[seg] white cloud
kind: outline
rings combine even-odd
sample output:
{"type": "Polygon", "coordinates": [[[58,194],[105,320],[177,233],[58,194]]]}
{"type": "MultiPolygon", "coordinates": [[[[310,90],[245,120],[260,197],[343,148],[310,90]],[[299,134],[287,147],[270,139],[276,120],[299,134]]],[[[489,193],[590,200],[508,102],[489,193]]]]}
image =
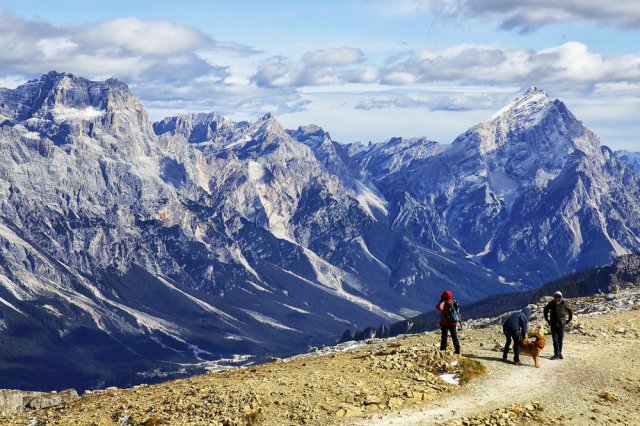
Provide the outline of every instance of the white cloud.
{"type": "Polygon", "coordinates": [[[287,58],[283,56],[274,56],[262,61],[258,66],[256,73],[252,76],[252,80],[256,82],[259,86],[266,87],[278,87],[295,86],[301,71],[302,70],[287,58]]]}
{"type": "Polygon", "coordinates": [[[439,82],[449,82],[461,84],[515,84],[525,87],[539,85],[548,88],[568,88],[585,93],[591,92],[596,84],[608,82],[636,82],[640,80],[640,53],[615,56],[606,56],[589,50],[587,45],[577,42],[568,42],[561,45],[534,50],[502,47],[497,45],[483,45],[465,44],[439,49],[430,49],[387,59],[380,65],[361,62],[362,55],[353,55],[349,61],[340,55],[333,56],[339,49],[331,50],[331,55],[326,54],[329,50],[306,53],[298,63],[282,55],[268,58],[259,63],[250,81],[261,87],[283,88],[374,83],[386,86],[401,86],[439,82]],[[345,66],[327,66],[326,63],[341,63],[345,66]]]}
{"type": "Polygon", "coordinates": [[[217,72],[217,67],[212,66],[198,54],[199,50],[236,55],[250,55],[258,52],[254,49],[229,42],[217,42],[197,29],[163,20],[147,21],[132,17],[116,19],[100,22],[91,26],[59,27],[45,23],[28,21],[0,10],[0,57],[3,73],[21,73],[32,75],[45,73],[53,69],[70,72],[93,78],[107,75],[129,80],[154,78],[161,79],[192,78],[212,72],[217,72]]]}
{"type": "Polygon", "coordinates": [[[130,52],[136,54],[155,56],[161,56],[183,52],[205,47],[214,44],[213,40],[199,31],[186,26],[167,21],[144,21],[134,17],[126,17],[103,22],[79,30],[76,35],[84,45],[97,47],[106,46],[115,47],[125,52],[130,52]]]}
{"type": "Polygon", "coordinates": [[[626,55],[606,57],[597,53],[590,52],[586,45],[576,42],[569,42],[561,45],[537,50],[514,49],[488,45],[463,45],[442,49],[431,49],[392,65],[382,70],[381,83],[397,85],[421,82],[448,81],[490,83],[516,83],[525,86],[536,84],[547,87],[567,86],[580,87],[582,91],[591,91],[596,83],[625,81],[632,82],[640,80],[640,55],[626,55]]]}
{"type": "Polygon", "coordinates": [[[194,28],[164,20],[143,20],[131,17],[119,18],[84,26],[59,27],[46,23],[29,21],[0,10],[0,87],[15,87],[30,78],[38,77],[51,70],[73,73],[86,78],[98,80],[114,77],[127,82],[144,103],[151,102],[150,108],[156,108],[160,105],[179,105],[190,110],[201,107],[229,112],[232,107],[253,107],[257,113],[269,108],[274,111],[280,110],[274,102],[282,102],[281,110],[286,111],[296,107],[303,108],[305,104],[295,90],[284,87],[280,93],[257,88],[246,76],[233,74],[227,65],[215,65],[222,60],[228,63],[259,53],[255,49],[232,42],[220,42],[194,28]]]}
{"type": "Polygon", "coordinates": [[[300,61],[296,63],[283,56],[274,56],[261,61],[251,79],[260,87],[296,87],[322,85],[343,84],[349,82],[362,82],[371,81],[378,76],[377,70],[372,67],[354,68],[349,66],[363,63],[364,55],[361,49],[346,47],[312,51],[304,54],[300,61]]]}

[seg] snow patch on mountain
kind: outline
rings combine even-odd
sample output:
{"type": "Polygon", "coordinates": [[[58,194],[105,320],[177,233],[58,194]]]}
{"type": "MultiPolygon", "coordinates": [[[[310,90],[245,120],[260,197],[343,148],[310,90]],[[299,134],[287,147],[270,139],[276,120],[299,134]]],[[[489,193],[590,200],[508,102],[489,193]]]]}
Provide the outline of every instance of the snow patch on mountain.
{"type": "Polygon", "coordinates": [[[283,324],[272,318],[258,312],[252,310],[244,309],[240,309],[244,312],[250,316],[257,321],[268,325],[275,328],[293,332],[302,333],[300,330],[295,329],[283,324]]]}
{"type": "Polygon", "coordinates": [[[365,254],[371,259],[375,261],[380,267],[388,273],[390,273],[391,269],[383,262],[372,254],[366,244],[366,243],[363,238],[359,236],[355,240],[360,246],[365,254]]]}
{"type": "Polygon", "coordinates": [[[224,312],[210,304],[199,299],[181,290],[167,280],[166,278],[159,275],[155,276],[166,286],[172,290],[184,296],[193,302],[205,311],[213,313],[229,321],[239,322],[238,319],[224,312]]]}
{"type": "Polygon", "coordinates": [[[104,111],[95,108],[91,106],[83,108],[77,108],[67,107],[61,104],[57,104],[50,110],[53,116],[55,121],[60,122],[71,120],[92,120],[99,117],[103,117],[104,111]]]}
{"type": "Polygon", "coordinates": [[[1,303],[7,306],[12,309],[16,312],[24,316],[28,316],[25,313],[6,300],[4,298],[0,297],[0,303],[1,303]]]}
{"type": "Polygon", "coordinates": [[[376,209],[386,216],[388,215],[387,203],[382,196],[372,189],[364,184],[360,181],[355,181],[356,198],[365,211],[373,218],[375,218],[372,208],[376,209]]]}
{"type": "Polygon", "coordinates": [[[312,281],[289,270],[283,269],[283,271],[308,284],[334,294],[343,299],[347,300],[368,310],[375,313],[380,316],[390,320],[399,319],[403,317],[388,311],[387,311],[368,300],[354,295],[347,292],[343,289],[340,282],[334,282],[336,287],[329,286],[312,281]]]}
{"type": "Polygon", "coordinates": [[[312,313],[308,311],[300,308],[299,308],[283,303],[279,303],[280,305],[285,307],[295,312],[308,315],[312,313]]]}

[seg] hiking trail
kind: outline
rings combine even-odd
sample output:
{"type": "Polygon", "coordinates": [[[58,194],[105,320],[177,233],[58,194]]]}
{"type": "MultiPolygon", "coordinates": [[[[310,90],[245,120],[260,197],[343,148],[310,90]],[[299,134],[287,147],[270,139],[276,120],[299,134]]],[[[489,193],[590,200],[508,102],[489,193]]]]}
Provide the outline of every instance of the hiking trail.
{"type": "MultiPolygon", "coordinates": [[[[603,331],[598,329],[594,335],[572,334],[565,335],[564,360],[550,360],[554,350],[550,335],[546,336],[547,342],[540,358],[540,368],[535,368],[532,357],[521,355],[522,366],[515,366],[511,361],[514,355],[509,353],[509,363],[502,362],[501,353],[485,343],[488,338],[501,342],[495,335],[497,328],[467,331],[463,339],[463,356],[480,361],[487,369],[486,376],[476,379],[452,393],[425,406],[375,416],[371,419],[354,421],[352,425],[382,426],[387,425],[422,425],[455,424],[465,419],[486,415],[494,410],[516,404],[541,403],[544,408],[545,424],[638,424],[636,416],[639,411],[640,379],[639,363],[636,357],[638,341],[637,335],[625,336],[616,321],[628,317],[630,313],[625,313],[615,317],[599,317],[600,322],[607,321],[603,331]],[[631,354],[624,358],[623,353],[631,354]]],[[[597,321],[595,317],[582,320],[588,329],[591,322],[597,321]]]]}

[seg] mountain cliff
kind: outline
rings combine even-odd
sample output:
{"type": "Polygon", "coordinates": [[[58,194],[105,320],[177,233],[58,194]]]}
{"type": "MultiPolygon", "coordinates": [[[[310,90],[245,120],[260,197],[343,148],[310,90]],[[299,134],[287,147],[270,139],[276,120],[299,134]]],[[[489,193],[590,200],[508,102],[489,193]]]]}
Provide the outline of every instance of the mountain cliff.
{"type": "Polygon", "coordinates": [[[145,381],[180,370],[208,368],[276,355],[286,355],[334,340],[345,328],[398,320],[429,309],[444,286],[451,289],[462,302],[537,284],[576,269],[606,263],[613,255],[638,249],[638,178],[558,101],[550,101],[542,91],[534,88],[489,120],[469,130],[449,146],[423,139],[395,139],[376,145],[341,145],[315,125],[286,131],[270,113],[255,122],[234,122],[217,114],[186,114],[153,123],[126,85],[113,79],[96,83],[70,74],[52,72],[12,90],[0,89],[0,327],[2,387],[40,388],[89,387],[145,381]]]}

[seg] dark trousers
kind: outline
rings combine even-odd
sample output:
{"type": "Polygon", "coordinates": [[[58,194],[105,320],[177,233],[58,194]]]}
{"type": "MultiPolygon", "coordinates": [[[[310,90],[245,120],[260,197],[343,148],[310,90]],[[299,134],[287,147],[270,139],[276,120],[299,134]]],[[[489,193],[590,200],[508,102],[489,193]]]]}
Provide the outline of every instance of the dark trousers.
{"type": "Polygon", "coordinates": [[[518,338],[515,338],[509,335],[506,335],[506,342],[503,351],[503,359],[507,360],[508,353],[512,342],[513,340],[514,362],[515,362],[519,361],[520,349],[520,342],[518,338]]]}
{"type": "Polygon", "coordinates": [[[551,328],[552,340],[553,338],[554,355],[558,356],[562,354],[562,350],[564,334],[565,331],[563,326],[553,326],[552,324],[551,328]]]}
{"type": "Polygon", "coordinates": [[[441,326],[441,339],[440,350],[446,350],[447,346],[448,333],[450,333],[454,347],[456,353],[460,353],[460,346],[457,334],[456,326],[449,327],[441,326]]]}

